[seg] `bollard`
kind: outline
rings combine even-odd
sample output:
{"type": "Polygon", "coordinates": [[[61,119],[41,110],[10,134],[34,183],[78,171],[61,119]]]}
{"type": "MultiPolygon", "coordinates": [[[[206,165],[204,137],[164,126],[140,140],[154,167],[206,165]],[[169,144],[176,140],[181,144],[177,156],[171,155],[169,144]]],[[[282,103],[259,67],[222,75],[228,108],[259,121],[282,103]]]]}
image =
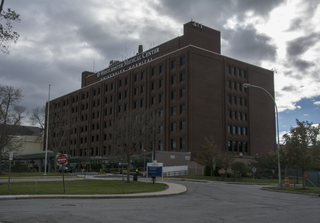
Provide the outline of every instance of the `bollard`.
{"type": "Polygon", "coordinates": [[[289,177],[285,177],[285,185],[283,186],[289,187],[290,185],[289,181],[289,177]]]}

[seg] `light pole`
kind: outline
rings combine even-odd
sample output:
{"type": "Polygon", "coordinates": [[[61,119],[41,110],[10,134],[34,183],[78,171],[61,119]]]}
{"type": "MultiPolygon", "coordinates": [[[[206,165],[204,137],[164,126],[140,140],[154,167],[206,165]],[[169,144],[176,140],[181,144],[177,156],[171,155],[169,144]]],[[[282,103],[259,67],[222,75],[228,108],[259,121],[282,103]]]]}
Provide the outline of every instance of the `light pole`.
{"type": "Polygon", "coordinates": [[[277,124],[277,132],[278,138],[277,136],[278,142],[278,146],[277,144],[278,150],[278,174],[279,180],[278,185],[278,189],[283,189],[283,186],[281,180],[281,175],[280,158],[279,147],[280,143],[279,136],[279,126],[278,115],[278,111],[277,106],[275,100],[269,92],[265,89],[259,86],[248,84],[250,83],[244,83],[243,86],[244,88],[253,87],[258,88],[266,92],[272,99],[274,103],[276,110],[276,114],[277,120],[276,118],[277,124]]]}
{"type": "Polygon", "coordinates": [[[143,150],[144,162],[144,172],[146,178],[146,174],[145,163],[145,151],[147,150],[143,150]]]}
{"type": "Polygon", "coordinates": [[[45,162],[44,175],[46,175],[47,158],[48,142],[49,126],[49,116],[50,100],[50,86],[51,86],[49,83],[48,101],[47,114],[47,124],[46,129],[47,127],[46,132],[46,140],[45,155],[45,162]]]}

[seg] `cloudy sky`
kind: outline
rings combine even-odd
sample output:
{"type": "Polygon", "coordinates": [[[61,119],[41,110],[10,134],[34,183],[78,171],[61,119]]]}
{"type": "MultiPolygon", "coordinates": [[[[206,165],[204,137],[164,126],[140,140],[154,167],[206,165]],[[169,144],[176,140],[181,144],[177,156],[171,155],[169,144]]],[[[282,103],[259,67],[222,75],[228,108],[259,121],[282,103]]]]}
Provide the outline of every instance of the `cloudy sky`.
{"type": "Polygon", "coordinates": [[[320,40],[320,0],[185,0],[131,0],[54,0],[5,0],[4,9],[11,8],[20,14],[21,22],[13,24],[15,29],[20,35],[18,43],[10,45],[10,55],[0,53],[0,84],[13,86],[21,89],[24,95],[23,105],[30,111],[35,108],[44,105],[48,97],[48,85],[51,84],[51,99],[64,95],[80,88],[81,75],[82,71],[98,71],[108,67],[110,60],[121,60],[134,55],[137,51],[138,45],[142,44],[146,50],[182,34],[183,24],[193,20],[210,27],[221,31],[222,41],[222,54],[233,58],[269,69],[276,69],[275,80],[275,94],[279,111],[280,131],[285,132],[295,125],[295,119],[304,120],[320,124],[320,40]]]}

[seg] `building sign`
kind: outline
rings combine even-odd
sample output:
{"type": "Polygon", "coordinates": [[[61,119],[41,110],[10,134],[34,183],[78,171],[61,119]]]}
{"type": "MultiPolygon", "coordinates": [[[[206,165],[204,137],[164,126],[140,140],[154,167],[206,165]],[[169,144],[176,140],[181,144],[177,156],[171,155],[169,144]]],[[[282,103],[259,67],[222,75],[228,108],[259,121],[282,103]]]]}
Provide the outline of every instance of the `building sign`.
{"type": "Polygon", "coordinates": [[[147,163],[147,177],[153,177],[151,176],[162,177],[163,175],[163,163],[147,163]]]}
{"type": "Polygon", "coordinates": [[[96,73],[98,78],[101,78],[101,80],[107,79],[109,78],[117,75],[124,72],[127,69],[123,69],[127,66],[129,66],[128,70],[129,69],[132,69],[141,65],[149,62],[152,61],[152,58],[148,58],[160,52],[159,47],[152,50],[145,52],[144,52],[141,54],[132,58],[125,60],[122,62],[110,68],[100,71],[96,73]]]}

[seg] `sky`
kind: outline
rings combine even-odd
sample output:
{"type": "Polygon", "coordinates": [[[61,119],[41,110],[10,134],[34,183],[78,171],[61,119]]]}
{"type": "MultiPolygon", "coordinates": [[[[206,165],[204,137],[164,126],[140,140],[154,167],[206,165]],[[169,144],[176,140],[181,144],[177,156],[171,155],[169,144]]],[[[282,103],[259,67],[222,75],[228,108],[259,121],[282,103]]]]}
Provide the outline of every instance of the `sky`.
{"type": "Polygon", "coordinates": [[[20,34],[18,42],[9,46],[10,54],[0,53],[0,85],[7,85],[21,89],[24,96],[22,103],[30,113],[34,108],[43,106],[48,99],[49,83],[51,85],[49,98],[53,99],[81,88],[81,72],[86,71],[99,71],[108,67],[111,60],[122,60],[136,54],[140,43],[146,50],[183,34],[183,25],[191,20],[196,21],[221,32],[221,54],[252,64],[275,71],[275,97],[279,112],[279,123],[281,135],[287,132],[296,125],[296,119],[320,124],[320,40],[320,0],[184,0],[76,0],[5,0],[4,9],[10,8],[20,14],[21,21],[13,24],[14,30],[20,34]]]}

